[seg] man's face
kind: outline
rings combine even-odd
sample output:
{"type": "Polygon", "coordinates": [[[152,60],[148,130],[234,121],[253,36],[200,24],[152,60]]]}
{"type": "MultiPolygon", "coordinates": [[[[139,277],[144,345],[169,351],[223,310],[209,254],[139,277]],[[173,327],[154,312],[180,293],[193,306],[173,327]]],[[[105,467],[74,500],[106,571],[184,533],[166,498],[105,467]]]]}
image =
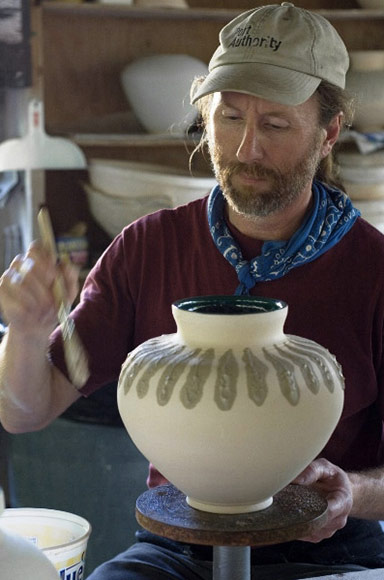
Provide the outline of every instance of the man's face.
{"type": "Polygon", "coordinates": [[[240,93],[228,92],[214,95],[207,129],[209,149],[215,175],[231,208],[236,212],[250,218],[268,216],[285,209],[303,195],[307,195],[323,153],[322,148],[326,133],[318,124],[317,100],[313,97],[303,104],[295,107],[276,104],[256,97],[240,93]]]}

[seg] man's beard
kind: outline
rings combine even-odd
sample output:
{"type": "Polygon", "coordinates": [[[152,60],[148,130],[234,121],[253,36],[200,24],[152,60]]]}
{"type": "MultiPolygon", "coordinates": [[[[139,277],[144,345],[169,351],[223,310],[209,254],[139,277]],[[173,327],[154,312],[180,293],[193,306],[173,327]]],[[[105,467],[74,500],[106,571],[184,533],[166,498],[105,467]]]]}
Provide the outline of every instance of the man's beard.
{"type": "Polygon", "coordinates": [[[217,147],[210,146],[210,153],[215,176],[230,207],[235,211],[249,218],[264,217],[271,215],[288,207],[300,196],[304,189],[313,178],[318,168],[320,161],[320,135],[318,131],[309,151],[293,167],[286,170],[268,168],[259,163],[247,164],[239,162],[226,162],[222,154],[217,147]],[[234,188],[232,178],[239,173],[245,174],[250,177],[265,179],[269,182],[264,185],[264,189],[250,185],[241,185],[234,188]]]}

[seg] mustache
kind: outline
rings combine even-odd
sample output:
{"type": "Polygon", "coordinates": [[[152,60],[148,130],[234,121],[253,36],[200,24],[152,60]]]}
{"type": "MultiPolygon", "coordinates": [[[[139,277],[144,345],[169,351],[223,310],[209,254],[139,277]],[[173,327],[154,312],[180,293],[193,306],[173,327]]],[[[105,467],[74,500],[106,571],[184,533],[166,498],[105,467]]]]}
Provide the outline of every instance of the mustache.
{"type": "Polygon", "coordinates": [[[277,172],[262,165],[258,163],[247,164],[239,162],[233,162],[227,164],[225,170],[228,176],[233,176],[239,174],[243,174],[248,176],[252,178],[262,178],[275,177],[277,176],[277,172]]]}

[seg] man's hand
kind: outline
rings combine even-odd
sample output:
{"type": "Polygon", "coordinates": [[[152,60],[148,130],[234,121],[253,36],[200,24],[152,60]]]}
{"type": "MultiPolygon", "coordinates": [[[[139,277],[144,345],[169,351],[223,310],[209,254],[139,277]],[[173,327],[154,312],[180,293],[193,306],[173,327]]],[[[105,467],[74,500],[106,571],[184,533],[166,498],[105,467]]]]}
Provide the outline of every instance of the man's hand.
{"type": "Polygon", "coordinates": [[[53,291],[53,286],[59,267],[64,278],[67,292],[68,304],[73,301],[78,291],[78,270],[71,265],[57,265],[54,259],[38,242],[34,242],[29,248],[26,254],[18,256],[13,260],[10,266],[0,278],[0,308],[5,323],[10,325],[14,329],[26,335],[43,335],[48,337],[53,328],[57,323],[57,314],[53,291]]]}
{"type": "Polygon", "coordinates": [[[73,300],[77,292],[77,272],[70,264],[64,266],[55,264],[55,259],[37,242],[30,245],[26,255],[16,257],[0,279],[0,309],[4,322],[9,326],[0,346],[0,420],[4,428],[12,433],[17,433],[41,429],[61,413],[79,397],[79,393],[62,373],[52,365],[47,355],[50,334],[57,323],[57,313],[53,287],[59,268],[63,275],[69,303],[73,300]]]}
{"type": "Polygon", "coordinates": [[[343,470],[324,459],[316,459],[298,476],[295,479],[292,483],[303,485],[307,485],[318,491],[328,502],[327,518],[324,525],[309,536],[300,538],[302,541],[317,542],[330,537],[338,530],[344,527],[353,505],[352,485],[348,476],[343,470]]]}

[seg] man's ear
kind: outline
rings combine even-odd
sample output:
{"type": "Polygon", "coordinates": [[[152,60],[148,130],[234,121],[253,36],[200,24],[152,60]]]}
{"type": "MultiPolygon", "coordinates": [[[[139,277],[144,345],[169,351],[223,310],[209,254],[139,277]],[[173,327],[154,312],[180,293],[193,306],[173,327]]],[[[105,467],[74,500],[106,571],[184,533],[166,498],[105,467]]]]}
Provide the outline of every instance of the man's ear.
{"type": "Polygon", "coordinates": [[[339,114],[335,115],[329,124],[325,129],[326,133],[322,148],[322,158],[324,158],[330,153],[332,149],[339,137],[342,125],[343,114],[341,111],[339,114]]]}

